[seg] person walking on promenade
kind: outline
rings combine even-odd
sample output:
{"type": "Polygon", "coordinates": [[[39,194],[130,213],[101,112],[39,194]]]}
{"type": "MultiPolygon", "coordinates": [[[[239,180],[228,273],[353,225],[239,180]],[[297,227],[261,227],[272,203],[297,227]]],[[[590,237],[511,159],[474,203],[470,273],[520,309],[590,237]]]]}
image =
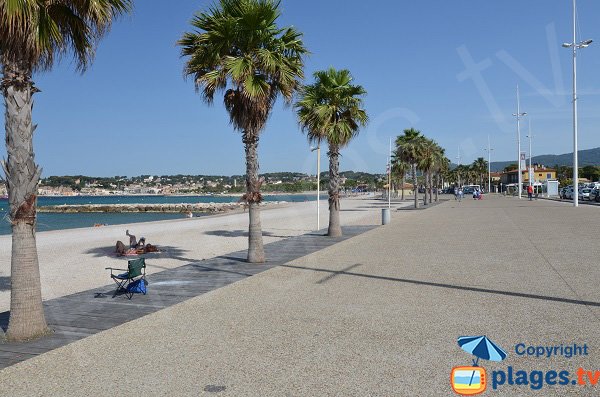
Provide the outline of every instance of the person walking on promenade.
{"type": "Polygon", "coordinates": [[[460,202],[462,200],[463,196],[463,191],[461,187],[459,187],[458,190],[458,201],[460,202]]]}
{"type": "Polygon", "coordinates": [[[532,201],[533,197],[533,186],[531,185],[530,184],[527,188],[527,192],[529,201],[532,201]]]}

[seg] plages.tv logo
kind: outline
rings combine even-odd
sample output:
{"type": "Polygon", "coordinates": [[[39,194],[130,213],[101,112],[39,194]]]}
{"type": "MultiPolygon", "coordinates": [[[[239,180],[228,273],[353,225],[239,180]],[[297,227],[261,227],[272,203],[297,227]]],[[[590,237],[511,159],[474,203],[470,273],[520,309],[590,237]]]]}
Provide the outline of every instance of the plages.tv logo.
{"type": "Polygon", "coordinates": [[[480,359],[492,361],[502,361],[507,357],[507,353],[501,348],[485,336],[464,336],[458,338],[458,344],[464,351],[475,356],[471,366],[458,366],[453,368],[451,373],[450,380],[451,385],[454,392],[460,395],[474,395],[482,393],[486,390],[487,384],[487,375],[485,369],[478,365],[480,359]]]}

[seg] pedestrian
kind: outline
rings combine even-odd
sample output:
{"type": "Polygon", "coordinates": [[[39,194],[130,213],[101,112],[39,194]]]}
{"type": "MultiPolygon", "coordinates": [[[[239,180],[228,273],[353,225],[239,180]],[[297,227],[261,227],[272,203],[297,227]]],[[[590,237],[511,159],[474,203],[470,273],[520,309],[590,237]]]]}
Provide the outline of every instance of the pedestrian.
{"type": "Polygon", "coordinates": [[[463,193],[462,187],[459,187],[458,190],[458,201],[460,202],[462,200],[464,192],[463,193]]]}
{"type": "Polygon", "coordinates": [[[527,188],[527,192],[529,201],[532,201],[533,197],[533,186],[531,185],[530,184],[527,188]]]}

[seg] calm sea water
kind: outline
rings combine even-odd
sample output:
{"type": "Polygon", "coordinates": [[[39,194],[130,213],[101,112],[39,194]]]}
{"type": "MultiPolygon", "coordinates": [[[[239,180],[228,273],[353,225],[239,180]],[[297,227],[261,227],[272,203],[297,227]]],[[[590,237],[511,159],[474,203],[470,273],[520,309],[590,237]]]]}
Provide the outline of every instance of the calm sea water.
{"type": "MultiPolygon", "coordinates": [[[[67,214],[59,213],[38,213],[37,231],[43,231],[87,227],[92,227],[96,223],[112,225],[175,219],[181,219],[183,214],[155,213],[71,213],[67,214]]],[[[239,197],[217,196],[74,196],[72,197],[39,197],[38,206],[60,205],[64,204],[71,205],[94,204],[135,204],[139,203],[152,204],[206,203],[220,203],[237,202],[239,197]]],[[[281,201],[294,202],[313,201],[317,198],[315,193],[311,195],[264,195],[264,201],[281,201]]],[[[8,203],[7,199],[0,199],[0,235],[11,233],[10,225],[7,219],[8,203]]],[[[321,195],[321,199],[325,199],[326,195],[321,195]]]]}

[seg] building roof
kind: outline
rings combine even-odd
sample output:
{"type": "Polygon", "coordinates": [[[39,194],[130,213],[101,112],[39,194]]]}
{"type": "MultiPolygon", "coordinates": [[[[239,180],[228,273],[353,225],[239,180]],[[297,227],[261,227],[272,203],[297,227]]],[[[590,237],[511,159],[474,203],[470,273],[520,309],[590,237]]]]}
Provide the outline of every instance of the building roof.
{"type": "MultiPolygon", "coordinates": [[[[556,170],[555,169],[547,168],[536,168],[535,167],[534,172],[556,172],[556,170]]],[[[503,174],[517,173],[518,171],[517,169],[506,172],[503,172],[503,174]]],[[[523,174],[523,172],[528,172],[528,169],[526,168],[521,170],[523,174]]]]}

